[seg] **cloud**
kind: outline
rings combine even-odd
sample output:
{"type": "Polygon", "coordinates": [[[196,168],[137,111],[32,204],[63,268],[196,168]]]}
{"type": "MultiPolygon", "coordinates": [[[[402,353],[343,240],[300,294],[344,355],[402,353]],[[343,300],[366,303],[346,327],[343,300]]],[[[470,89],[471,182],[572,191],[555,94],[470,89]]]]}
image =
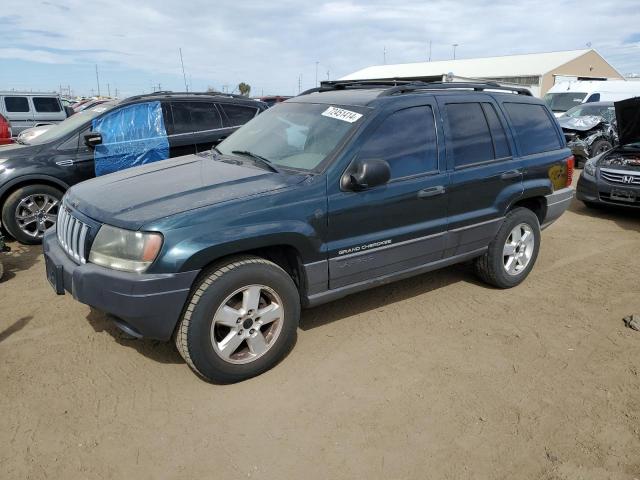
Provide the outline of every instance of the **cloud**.
{"type": "Polygon", "coordinates": [[[433,60],[450,58],[453,43],[458,43],[457,56],[461,58],[584,48],[588,42],[623,72],[640,71],[640,48],[637,41],[640,21],[636,0],[602,1],[591,4],[573,0],[557,1],[546,0],[515,2],[503,0],[487,1],[405,0],[401,2],[379,1],[292,1],[265,2],[250,0],[244,2],[192,0],[136,0],[94,0],[89,8],[82,0],[58,0],[54,3],[4,0],[3,11],[12,13],[0,19],[0,58],[21,58],[45,64],[107,64],[156,75],[171,75],[181,78],[178,48],[182,47],[187,74],[200,82],[217,86],[245,81],[254,86],[254,92],[293,93],[302,74],[302,88],[314,86],[316,62],[320,79],[326,78],[327,69],[333,79],[367,66],[382,63],[385,49],[389,64],[426,60],[431,40],[433,60]]]}

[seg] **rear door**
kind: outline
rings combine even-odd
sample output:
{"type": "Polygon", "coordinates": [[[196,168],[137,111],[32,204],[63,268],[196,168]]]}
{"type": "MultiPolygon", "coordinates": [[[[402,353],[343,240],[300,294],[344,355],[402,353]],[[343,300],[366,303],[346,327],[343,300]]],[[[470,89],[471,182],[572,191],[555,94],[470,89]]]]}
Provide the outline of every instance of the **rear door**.
{"type": "Polygon", "coordinates": [[[43,96],[36,96],[31,97],[34,113],[34,119],[35,125],[41,125],[45,124],[58,123],[66,118],[66,114],[58,97],[53,96],[49,97],[43,96]]]}
{"type": "Polygon", "coordinates": [[[3,97],[4,108],[7,114],[7,117],[12,126],[12,134],[15,137],[24,130],[33,126],[34,126],[34,116],[32,107],[27,96],[15,95],[8,95],[3,97]]]}
{"type": "Polygon", "coordinates": [[[422,104],[394,111],[370,125],[362,135],[364,141],[354,160],[385,159],[391,167],[390,183],[359,192],[341,190],[339,183],[329,186],[329,223],[328,227],[330,288],[334,289],[414,268],[441,259],[445,244],[447,221],[446,191],[448,180],[445,165],[441,163],[442,153],[438,140],[442,132],[437,125],[437,106],[429,99],[424,99],[422,104]]]}
{"type": "Polygon", "coordinates": [[[223,121],[226,129],[225,136],[229,135],[260,113],[258,108],[242,104],[218,103],[219,106],[223,114],[223,121]]]}
{"type": "Polygon", "coordinates": [[[440,96],[438,100],[443,116],[446,143],[447,163],[451,178],[448,194],[449,234],[445,256],[461,255],[485,247],[497,233],[507,206],[523,193],[521,160],[514,156],[514,146],[508,134],[504,117],[491,96],[479,94],[467,95],[440,96]]]}

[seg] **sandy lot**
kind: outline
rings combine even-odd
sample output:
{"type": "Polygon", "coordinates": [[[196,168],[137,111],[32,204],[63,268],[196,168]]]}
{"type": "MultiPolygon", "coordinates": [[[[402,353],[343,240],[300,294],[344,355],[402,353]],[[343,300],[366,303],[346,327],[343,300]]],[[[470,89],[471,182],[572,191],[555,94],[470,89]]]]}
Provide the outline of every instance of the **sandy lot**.
{"type": "Polygon", "coordinates": [[[209,385],[192,374],[171,345],[130,339],[117,331],[107,318],[65,296],[56,298],[46,281],[39,248],[16,247],[14,254],[4,259],[8,273],[0,287],[0,478],[5,479],[229,479],[233,478],[296,479],[629,479],[640,478],[640,333],[624,327],[622,317],[640,310],[640,213],[592,212],[576,202],[560,221],[545,232],[537,266],[525,284],[511,291],[496,291],[478,282],[466,266],[455,267],[366,292],[304,313],[296,349],[280,366],[258,378],[232,386],[209,385]]]}

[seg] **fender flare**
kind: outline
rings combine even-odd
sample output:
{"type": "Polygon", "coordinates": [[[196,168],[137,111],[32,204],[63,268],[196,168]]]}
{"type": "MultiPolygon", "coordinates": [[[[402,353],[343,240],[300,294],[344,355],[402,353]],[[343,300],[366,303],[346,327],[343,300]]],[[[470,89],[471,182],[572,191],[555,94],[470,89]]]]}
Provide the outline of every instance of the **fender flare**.
{"type": "Polygon", "coordinates": [[[4,198],[5,195],[17,185],[25,183],[30,184],[41,182],[45,182],[50,184],[54,184],[60,187],[64,191],[68,190],[71,187],[64,182],[53,176],[37,174],[28,174],[13,178],[0,187],[0,199],[4,198]]]}

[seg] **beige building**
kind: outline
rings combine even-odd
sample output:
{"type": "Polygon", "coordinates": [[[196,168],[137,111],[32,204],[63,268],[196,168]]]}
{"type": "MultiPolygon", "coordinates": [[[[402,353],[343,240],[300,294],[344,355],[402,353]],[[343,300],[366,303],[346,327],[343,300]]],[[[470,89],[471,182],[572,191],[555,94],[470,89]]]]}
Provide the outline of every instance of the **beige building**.
{"type": "Polygon", "coordinates": [[[363,69],[346,76],[340,80],[373,79],[401,79],[431,81],[462,80],[492,80],[507,84],[521,85],[530,88],[534,95],[543,96],[556,82],[572,80],[624,80],[624,76],[612,66],[596,51],[592,49],[579,50],[480,58],[443,61],[374,66],[363,69]]]}

